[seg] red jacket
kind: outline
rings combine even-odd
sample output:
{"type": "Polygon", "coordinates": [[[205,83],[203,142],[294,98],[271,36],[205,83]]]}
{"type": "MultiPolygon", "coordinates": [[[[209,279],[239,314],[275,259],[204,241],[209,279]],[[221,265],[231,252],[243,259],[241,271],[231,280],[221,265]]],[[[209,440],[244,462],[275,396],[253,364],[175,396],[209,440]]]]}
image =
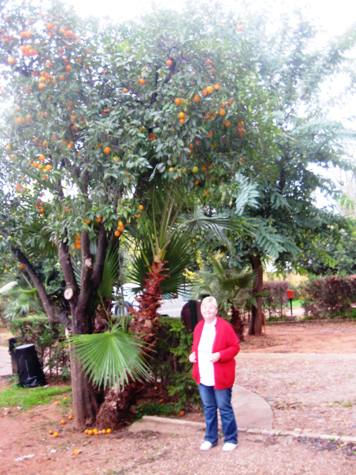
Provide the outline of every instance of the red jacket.
{"type": "MultiPolygon", "coordinates": [[[[214,363],[215,389],[227,389],[233,386],[235,378],[235,369],[236,365],[234,357],[236,356],[240,349],[240,345],[239,340],[233,328],[229,322],[220,317],[217,317],[216,330],[216,334],[212,351],[213,353],[218,352],[220,353],[220,359],[214,363]]],[[[201,320],[196,326],[194,330],[192,350],[196,355],[196,363],[193,364],[192,375],[197,384],[200,384],[200,379],[198,361],[198,347],[204,324],[204,320],[201,320]]]]}

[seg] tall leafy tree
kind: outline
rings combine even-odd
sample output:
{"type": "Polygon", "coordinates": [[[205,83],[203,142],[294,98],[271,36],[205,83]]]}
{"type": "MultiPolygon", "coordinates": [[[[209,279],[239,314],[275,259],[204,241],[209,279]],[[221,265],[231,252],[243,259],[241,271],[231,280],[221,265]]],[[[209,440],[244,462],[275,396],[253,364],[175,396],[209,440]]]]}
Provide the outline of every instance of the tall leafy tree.
{"type": "MultiPolygon", "coordinates": [[[[64,321],[74,334],[90,334],[94,331],[95,302],[102,279],[108,246],[116,239],[120,240],[128,224],[134,226],[146,204],[141,202],[147,187],[162,182],[179,181],[186,190],[206,201],[212,188],[218,188],[220,183],[241,167],[240,154],[242,150],[252,150],[258,137],[267,137],[273,126],[267,111],[268,96],[259,85],[259,75],[255,69],[245,73],[243,61],[236,60],[238,50],[244,56],[244,46],[233,18],[211,6],[202,12],[199,8],[189,8],[180,15],[172,12],[161,12],[145,19],[141,23],[119,26],[107,24],[103,27],[96,21],[82,21],[60,3],[51,3],[47,9],[27,1],[5,2],[0,15],[0,57],[3,79],[2,92],[10,105],[7,109],[1,135],[3,168],[6,174],[6,188],[2,204],[1,234],[37,290],[42,306],[50,319],[64,321]],[[43,255],[57,255],[65,285],[64,295],[69,311],[64,312],[51,297],[37,269],[43,255]]],[[[96,394],[73,354],[72,365],[73,401],[78,424],[95,419],[97,408],[96,394]]]]}

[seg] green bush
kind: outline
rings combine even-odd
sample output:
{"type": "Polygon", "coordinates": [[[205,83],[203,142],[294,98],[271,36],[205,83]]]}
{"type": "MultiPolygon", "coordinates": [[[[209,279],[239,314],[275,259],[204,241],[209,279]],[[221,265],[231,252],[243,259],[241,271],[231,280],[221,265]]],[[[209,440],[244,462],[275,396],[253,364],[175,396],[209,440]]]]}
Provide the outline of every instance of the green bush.
{"type": "Polygon", "coordinates": [[[150,362],[156,381],[161,384],[168,390],[168,394],[176,401],[175,410],[183,409],[189,409],[196,406],[200,402],[197,386],[191,375],[192,364],[187,360],[191,350],[192,340],[192,334],[188,333],[180,320],[167,317],[160,317],[161,323],[158,338],[158,344],[150,362]]]}
{"type": "Polygon", "coordinates": [[[10,329],[17,339],[17,344],[33,343],[36,347],[37,353],[46,373],[50,377],[54,376],[66,379],[69,377],[69,355],[65,340],[64,326],[60,324],[51,324],[46,316],[42,315],[32,315],[26,317],[15,319],[10,322],[10,329]]]}

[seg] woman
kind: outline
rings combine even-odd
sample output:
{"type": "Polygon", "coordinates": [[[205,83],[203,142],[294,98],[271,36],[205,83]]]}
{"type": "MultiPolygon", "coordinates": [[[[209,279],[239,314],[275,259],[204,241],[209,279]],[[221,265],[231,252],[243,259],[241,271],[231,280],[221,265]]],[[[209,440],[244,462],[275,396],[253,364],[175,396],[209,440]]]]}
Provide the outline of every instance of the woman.
{"type": "Polygon", "coordinates": [[[217,409],[219,409],[224,437],[223,451],[231,451],[237,447],[238,437],[238,430],[231,402],[232,387],[235,379],[235,357],[240,348],[238,337],[229,323],[217,315],[217,303],[214,297],[210,296],[203,299],[201,305],[201,312],[203,319],[196,326],[194,332],[192,350],[188,360],[193,364],[193,377],[199,386],[199,390],[204,412],[206,427],[205,437],[200,447],[201,450],[208,450],[218,444],[218,430],[217,409]]]}

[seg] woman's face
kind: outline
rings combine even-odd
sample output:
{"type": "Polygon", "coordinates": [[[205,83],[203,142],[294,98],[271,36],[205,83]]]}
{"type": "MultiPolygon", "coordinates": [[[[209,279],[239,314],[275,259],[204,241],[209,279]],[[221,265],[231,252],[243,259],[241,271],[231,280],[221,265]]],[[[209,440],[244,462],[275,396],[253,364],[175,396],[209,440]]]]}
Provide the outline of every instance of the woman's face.
{"type": "Polygon", "coordinates": [[[201,305],[201,313],[204,319],[207,323],[212,322],[215,318],[217,314],[217,308],[215,304],[210,302],[203,302],[201,305]]]}

